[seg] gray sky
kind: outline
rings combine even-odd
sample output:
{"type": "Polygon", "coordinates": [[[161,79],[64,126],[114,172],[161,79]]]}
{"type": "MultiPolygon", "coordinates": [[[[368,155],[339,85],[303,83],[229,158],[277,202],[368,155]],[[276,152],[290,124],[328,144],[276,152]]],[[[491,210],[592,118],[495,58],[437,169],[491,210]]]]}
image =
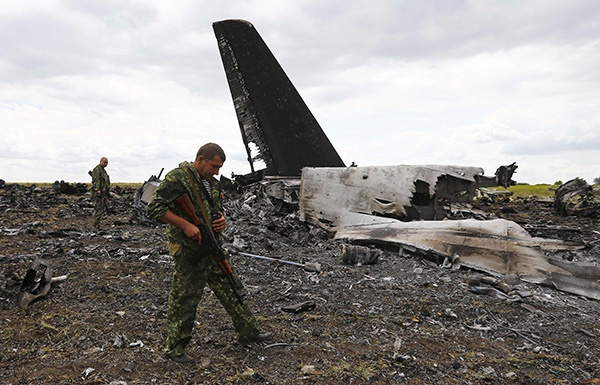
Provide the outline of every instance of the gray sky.
{"type": "Polygon", "coordinates": [[[528,183],[550,183],[581,177],[591,183],[600,173],[600,2],[595,0],[451,1],[349,0],[259,1],[206,1],[190,0],[86,1],[70,0],[20,1],[0,0],[0,178],[10,182],[89,182],[88,173],[103,155],[109,157],[108,171],[113,182],[141,182],[164,167],[166,172],[184,160],[192,160],[200,144],[210,141],[223,145],[228,157],[222,172],[226,176],[250,172],[211,23],[226,19],[243,19],[252,23],[277,58],[347,165],[355,161],[359,166],[405,164],[442,164],[484,167],[486,175],[492,175],[498,166],[517,162],[519,168],[513,179],[528,183]]]}

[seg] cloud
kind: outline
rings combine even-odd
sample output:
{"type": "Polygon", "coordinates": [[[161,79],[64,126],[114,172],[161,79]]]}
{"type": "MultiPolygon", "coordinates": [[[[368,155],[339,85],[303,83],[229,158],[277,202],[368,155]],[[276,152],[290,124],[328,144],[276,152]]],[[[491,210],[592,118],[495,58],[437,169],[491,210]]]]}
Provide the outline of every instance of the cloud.
{"type": "Polygon", "coordinates": [[[590,123],[588,122],[572,123],[565,128],[545,131],[540,131],[536,132],[532,135],[517,141],[504,150],[507,154],[524,155],[556,155],[572,153],[573,154],[584,152],[597,152],[600,147],[600,124],[597,122],[590,123]]]}
{"type": "Polygon", "coordinates": [[[599,112],[596,105],[600,95],[600,25],[596,20],[600,6],[597,1],[517,1],[488,2],[455,1],[440,3],[382,0],[277,2],[270,0],[252,0],[234,3],[197,1],[118,1],[90,2],[49,0],[38,4],[18,2],[4,4],[0,22],[0,159],[4,166],[0,178],[11,181],[52,181],[56,179],[87,181],[87,170],[95,165],[101,155],[109,156],[111,176],[115,181],[139,181],[193,157],[198,147],[207,140],[221,142],[229,156],[222,173],[248,173],[249,168],[212,27],[214,21],[233,18],[251,21],[275,55],[344,160],[361,164],[453,164],[482,165],[489,173],[502,163],[521,162],[518,174],[530,182],[553,180],[549,174],[585,172],[587,180],[597,176],[599,112]]]}

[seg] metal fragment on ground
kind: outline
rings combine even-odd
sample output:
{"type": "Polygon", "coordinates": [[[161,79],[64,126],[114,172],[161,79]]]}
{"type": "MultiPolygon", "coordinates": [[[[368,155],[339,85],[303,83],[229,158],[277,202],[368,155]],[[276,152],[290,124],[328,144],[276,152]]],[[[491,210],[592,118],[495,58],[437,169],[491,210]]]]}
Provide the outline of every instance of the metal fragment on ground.
{"type": "Polygon", "coordinates": [[[600,202],[596,197],[593,186],[589,185],[586,181],[580,178],[575,178],[563,184],[556,190],[554,200],[554,207],[560,215],[567,216],[590,217],[596,215],[600,215],[600,202]]]}
{"type": "Polygon", "coordinates": [[[559,290],[595,299],[600,299],[600,266],[573,263],[546,256],[544,250],[549,253],[562,250],[581,250],[586,246],[582,243],[533,237],[515,222],[500,219],[481,221],[472,219],[452,221],[433,221],[403,222],[390,219],[376,223],[367,223],[368,219],[336,229],[335,238],[347,241],[378,243],[397,246],[401,248],[406,246],[434,258],[439,265],[445,258],[456,254],[460,255],[461,265],[497,276],[508,275],[515,275],[524,281],[552,286],[559,290]]]}
{"type": "Polygon", "coordinates": [[[316,303],[313,301],[306,301],[304,302],[292,305],[281,307],[281,310],[285,312],[295,313],[299,313],[312,310],[316,307],[316,303]]]}
{"type": "Polygon", "coordinates": [[[28,269],[20,287],[18,299],[19,306],[22,308],[26,308],[33,301],[46,295],[50,291],[52,280],[52,270],[48,262],[41,260],[36,260],[31,263],[28,269]]]}
{"type": "Polygon", "coordinates": [[[345,264],[352,265],[361,265],[376,264],[381,254],[381,251],[376,249],[358,245],[354,245],[342,244],[341,247],[342,260],[345,264]]]}

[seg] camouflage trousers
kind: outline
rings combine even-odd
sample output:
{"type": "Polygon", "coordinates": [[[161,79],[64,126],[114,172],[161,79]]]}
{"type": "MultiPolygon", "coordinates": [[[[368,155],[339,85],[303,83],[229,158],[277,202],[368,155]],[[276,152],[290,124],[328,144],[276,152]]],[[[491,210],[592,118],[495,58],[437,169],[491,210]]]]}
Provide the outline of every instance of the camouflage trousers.
{"type": "MultiPolygon", "coordinates": [[[[174,257],[174,267],[173,280],[168,302],[167,315],[167,334],[165,352],[166,356],[178,356],[183,354],[186,347],[190,340],[196,316],[197,307],[202,297],[206,284],[210,288],[230,316],[238,338],[242,338],[258,334],[258,324],[256,319],[246,303],[240,304],[235,295],[229,280],[221,271],[212,256],[202,255],[179,244],[169,243],[170,254],[174,257]]],[[[236,288],[239,294],[243,289],[240,282],[237,278],[238,285],[236,288]]]]}
{"type": "Polygon", "coordinates": [[[93,196],[94,206],[93,216],[94,222],[94,228],[99,229],[101,220],[106,214],[106,210],[107,204],[106,197],[102,196],[102,197],[93,196]]]}

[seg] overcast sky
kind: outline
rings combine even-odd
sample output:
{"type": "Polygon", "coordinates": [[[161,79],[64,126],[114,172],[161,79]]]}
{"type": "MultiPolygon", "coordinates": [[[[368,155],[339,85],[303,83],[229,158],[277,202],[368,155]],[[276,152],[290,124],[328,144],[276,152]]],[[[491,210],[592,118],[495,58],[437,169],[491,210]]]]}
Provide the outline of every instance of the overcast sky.
{"type": "Polygon", "coordinates": [[[0,178],[8,182],[90,182],[89,172],[103,155],[109,158],[107,170],[113,182],[143,182],[164,167],[166,172],[184,160],[193,160],[198,147],[209,140],[223,145],[228,157],[222,172],[227,177],[250,171],[211,23],[226,19],[243,19],[252,23],[280,63],[346,164],[354,162],[361,166],[404,164],[442,164],[484,167],[485,175],[493,175],[498,166],[517,162],[519,167],[513,179],[523,183],[550,183],[581,177],[591,183],[600,173],[600,1],[529,0],[509,1],[409,1],[393,0],[215,1],[181,0],[93,1],[66,0],[22,1],[0,0],[0,178]]]}

